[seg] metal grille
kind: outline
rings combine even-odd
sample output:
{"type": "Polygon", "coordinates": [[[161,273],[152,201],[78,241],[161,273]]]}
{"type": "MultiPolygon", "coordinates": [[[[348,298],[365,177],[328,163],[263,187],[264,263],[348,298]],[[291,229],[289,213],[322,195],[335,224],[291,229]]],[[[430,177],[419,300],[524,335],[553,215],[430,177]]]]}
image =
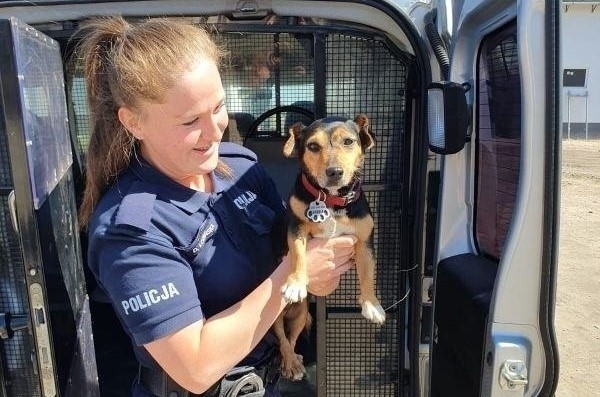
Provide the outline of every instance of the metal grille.
{"type": "MultiPolygon", "coordinates": [[[[400,257],[400,234],[399,225],[401,221],[400,207],[401,203],[401,194],[397,189],[388,191],[364,192],[370,205],[375,224],[374,235],[375,258],[377,263],[376,274],[378,296],[384,309],[391,306],[400,298],[399,273],[401,264],[400,257]]],[[[354,269],[344,275],[343,281],[335,293],[328,297],[327,304],[329,308],[354,308],[358,310],[357,302],[358,292],[358,278],[354,269]]]]}
{"type": "Polygon", "coordinates": [[[365,183],[397,183],[399,178],[402,158],[400,140],[404,133],[405,107],[405,95],[407,68],[405,61],[396,58],[384,43],[370,39],[341,35],[332,35],[327,38],[327,114],[345,116],[353,118],[359,113],[364,113],[370,118],[372,130],[376,140],[376,146],[367,153],[365,160],[365,183]]]}
{"type": "Polygon", "coordinates": [[[387,396],[397,396],[398,367],[397,350],[398,341],[396,329],[399,325],[397,319],[393,318],[388,319],[382,329],[370,324],[364,319],[339,318],[328,319],[326,335],[327,339],[327,396],[370,396],[374,397],[387,396]]]}
{"type": "MultiPolygon", "coordinates": [[[[364,113],[369,117],[376,144],[365,156],[363,187],[371,208],[375,223],[374,238],[377,292],[383,308],[391,308],[403,295],[400,269],[404,266],[400,252],[400,232],[402,201],[402,163],[407,65],[403,59],[398,59],[384,43],[372,39],[338,34],[329,36],[326,41],[326,59],[327,71],[326,106],[328,115],[340,115],[352,118],[359,113],[364,113]]],[[[397,396],[400,392],[397,382],[400,378],[398,365],[399,357],[398,327],[404,322],[397,318],[395,305],[387,314],[387,320],[383,327],[374,326],[358,315],[352,318],[338,319],[332,314],[327,321],[327,396],[397,396]]],[[[340,288],[327,298],[328,311],[360,312],[357,302],[358,286],[356,272],[352,271],[343,278],[340,288]]]]}
{"type": "Polygon", "coordinates": [[[90,128],[90,117],[87,102],[87,92],[83,72],[82,58],[76,54],[69,62],[66,67],[65,76],[68,86],[68,104],[72,111],[76,135],[77,139],[75,143],[78,146],[79,152],[82,156],[82,163],[85,164],[85,156],[89,142],[91,133],[90,128]]]}
{"type": "Polygon", "coordinates": [[[513,138],[520,138],[521,126],[521,103],[518,99],[520,95],[520,74],[518,62],[516,32],[498,42],[487,46],[484,53],[485,61],[480,63],[480,67],[487,69],[483,73],[487,72],[488,78],[482,88],[487,88],[489,104],[489,114],[492,120],[491,133],[494,137],[513,138]]]}
{"type": "Polygon", "coordinates": [[[327,396],[397,396],[399,392],[398,382],[400,378],[398,365],[400,344],[398,328],[402,324],[397,315],[397,309],[394,305],[399,299],[401,289],[400,284],[400,232],[399,234],[401,196],[399,190],[365,192],[370,205],[375,222],[374,243],[376,254],[376,288],[383,308],[391,308],[387,313],[386,323],[381,327],[371,324],[356,312],[360,310],[357,302],[358,292],[358,278],[355,270],[346,273],[339,288],[327,298],[328,315],[326,337],[327,361],[327,396]]]}
{"type": "MultiPolygon", "coordinates": [[[[227,33],[216,36],[231,53],[230,63],[223,72],[222,76],[227,100],[227,106],[230,119],[236,121],[237,129],[230,123],[228,140],[239,143],[246,134],[248,125],[266,111],[283,105],[295,105],[312,111],[312,104],[314,96],[313,69],[313,61],[310,55],[312,48],[312,35],[295,35],[284,33],[269,34],[261,33],[244,34],[236,33],[227,33]]],[[[258,128],[258,135],[265,137],[285,136],[292,123],[300,120],[301,116],[290,112],[285,114],[276,114],[266,119],[258,128]]]]}
{"type": "Polygon", "coordinates": [[[11,174],[10,159],[8,151],[8,144],[6,132],[4,129],[4,123],[0,121],[0,187],[11,188],[13,187],[12,175],[11,174]]]}
{"type": "MultiPolygon", "coordinates": [[[[6,131],[0,128],[0,184],[2,188],[0,196],[0,264],[0,311],[15,314],[28,313],[28,302],[22,254],[19,239],[13,228],[8,202],[8,195],[13,186],[6,131]]],[[[3,340],[1,345],[5,385],[8,395],[33,397],[40,396],[39,383],[31,380],[37,379],[34,369],[33,359],[34,347],[31,335],[25,331],[18,331],[12,339],[3,340]]]]}
{"type": "Polygon", "coordinates": [[[513,24],[509,27],[489,37],[484,43],[479,62],[479,76],[478,87],[479,105],[477,151],[478,163],[476,219],[476,234],[479,246],[482,251],[498,259],[503,249],[514,210],[519,174],[521,135],[521,92],[517,45],[516,28],[513,24]]]}
{"type": "MultiPolygon", "coordinates": [[[[401,396],[400,351],[404,345],[403,318],[399,318],[397,302],[404,296],[406,280],[401,269],[407,266],[402,262],[400,229],[403,201],[403,145],[408,64],[406,58],[398,56],[382,41],[338,33],[325,36],[325,53],[316,53],[312,48],[313,37],[273,33],[235,34],[226,35],[229,52],[238,55],[223,75],[230,115],[245,114],[255,118],[265,111],[279,105],[297,104],[314,111],[315,91],[321,87],[314,87],[315,73],[313,59],[320,57],[325,60],[325,104],[326,114],[353,118],[360,113],[368,115],[376,141],[375,147],[368,152],[365,158],[365,175],[363,187],[375,220],[374,242],[377,265],[376,278],[378,295],[384,308],[389,308],[385,325],[379,328],[361,317],[358,303],[357,276],[354,270],[346,273],[338,290],[326,299],[327,316],[325,328],[327,396],[401,396]],[[257,78],[256,70],[244,56],[266,58],[281,50],[275,67],[269,70],[272,81],[247,81],[257,78]],[[248,92],[267,92],[269,97],[262,102],[239,94],[248,92]],[[265,91],[256,89],[264,83],[270,87],[265,91]],[[244,91],[254,86],[254,91],[244,91]]],[[[260,159],[281,156],[281,144],[266,140],[251,142],[260,159]]],[[[279,120],[267,120],[258,133],[265,137],[286,136],[289,123],[279,120]]],[[[297,168],[289,169],[286,164],[274,158],[274,179],[283,174],[292,183],[292,173],[297,172],[297,168]]]]}

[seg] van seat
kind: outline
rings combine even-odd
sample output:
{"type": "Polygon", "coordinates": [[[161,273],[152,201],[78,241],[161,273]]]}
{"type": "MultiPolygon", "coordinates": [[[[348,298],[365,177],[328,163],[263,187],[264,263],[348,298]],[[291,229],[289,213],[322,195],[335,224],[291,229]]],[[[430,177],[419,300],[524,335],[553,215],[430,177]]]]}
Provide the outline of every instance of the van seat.
{"type": "Polygon", "coordinates": [[[437,340],[434,346],[432,376],[432,396],[437,397],[479,397],[480,379],[486,327],[498,264],[490,259],[473,254],[462,254],[442,260],[438,266],[436,285],[435,320],[437,327],[437,340]]]}

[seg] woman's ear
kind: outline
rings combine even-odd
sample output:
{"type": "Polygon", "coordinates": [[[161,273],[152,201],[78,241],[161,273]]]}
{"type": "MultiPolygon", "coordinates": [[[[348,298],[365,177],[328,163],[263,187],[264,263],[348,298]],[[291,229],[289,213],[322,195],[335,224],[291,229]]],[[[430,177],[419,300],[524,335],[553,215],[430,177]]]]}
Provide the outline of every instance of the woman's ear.
{"type": "Polygon", "coordinates": [[[128,132],[132,134],[136,139],[141,140],[143,139],[143,134],[140,127],[140,122],[141,116],[137,113],[130,109],[126,107],[120,107],[117,112],[118,118],[120,122],[128,132]]]}

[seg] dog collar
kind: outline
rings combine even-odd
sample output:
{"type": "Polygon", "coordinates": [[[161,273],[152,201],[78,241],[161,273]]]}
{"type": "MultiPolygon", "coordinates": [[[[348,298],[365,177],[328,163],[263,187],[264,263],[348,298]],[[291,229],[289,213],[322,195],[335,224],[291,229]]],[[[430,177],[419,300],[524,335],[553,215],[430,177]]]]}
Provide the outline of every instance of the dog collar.
{"type": "Polygon", "coordinates": [[[321,197],[324,197],[324,201],[327,207],[332,207],[334,206],[343,207],[351,203],[356,201],[360,196],[360,179],[357,179],[350,190],[346,195],[342,196],[338,196],[328,195],[320,189],[316,188],[308,179],[304,173],[301,174],[303,188],[304,187],[312,196],[321,201],[321,197]]]}

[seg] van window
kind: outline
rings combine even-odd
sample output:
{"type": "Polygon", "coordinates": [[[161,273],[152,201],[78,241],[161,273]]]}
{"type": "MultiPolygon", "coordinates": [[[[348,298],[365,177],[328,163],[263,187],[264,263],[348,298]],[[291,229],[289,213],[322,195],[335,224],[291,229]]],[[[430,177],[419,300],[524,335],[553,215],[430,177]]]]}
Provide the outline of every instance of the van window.
{"type": "MultiPolygon", "coordinates": [[[[314,71],[312,54],[313,50],[313,40],[311,35],[305,34],[273,33],[250,33],[244,34],[236,33],[221,33],[216,39],[222,41],[231,54],[229,65],[222,73],[223,83],[226,91],[227,109],[230,114],[241,115],[254,119],[272,108],[289,105],[299,106],[312,112],[314,96],[314,71]]],[[[282,115],[275,115],[265,120],[259,128],[263,134],[276,136],[287,131],[282,122],[289,128],[289,124],[282,115]]],[[[242,135],[246,132],[241,129],[242,135]]]]}
{"type": "Polygon", "coordinates": [[[519,175],[521,136],[521,96],[520,73],[518,61],[516,24],[511,24],[485,37],[478,59],[478,76],[477,80],[478,104],[476,151],[476,179],[475,232],[476,242],[481,253],[499,259],[504,246],[510,222],[513,215],[519,175]]]}

